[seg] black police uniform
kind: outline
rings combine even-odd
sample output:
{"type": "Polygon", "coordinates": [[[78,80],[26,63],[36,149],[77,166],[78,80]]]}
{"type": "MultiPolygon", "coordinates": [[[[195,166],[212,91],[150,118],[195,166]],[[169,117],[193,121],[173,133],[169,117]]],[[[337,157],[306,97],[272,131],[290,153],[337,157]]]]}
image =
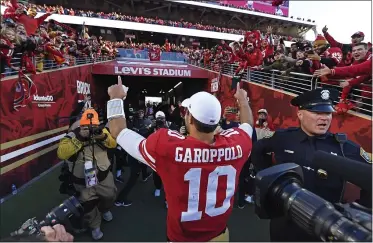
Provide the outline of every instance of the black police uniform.
{"type": "MultiPolygon", "coordinates": [[[[315,151],[319,150],[365,163],[372,163],[368,154],[358,145],[346,139],[346,134],[333,134],[328,132],[320,136],[309,136],[299,127],[297,128],[290,128],[276,131],[271,137],[260,140],[253,144],[252,157],[252,161],[257,171],[272,166],[263,162],[267,152],[274,152],[276,164],[292,162],[298,164],[303,168],[304,178],[304,188],[318,195],[331,203],[341,202],[343,198],[345,183],[341,177],[331,171],[315,170],[312,164],[312,159],[315,151]]],[[[291,103],[301,109],[305,109],[312,112],[333,112],[332,101],[338,99],[338,91],[334,90],[321,89],[317,89],[305,93],[293,99],[291,103]]],[[[270,231],[271,241],[320,241],[317,237],[309,235],[286,218],[280,218],[278,219],[272,219],[270,225],[270,231]]],[[[371,192],[360,191],[360,203],[365,206],[371,207],[371,192]]]]}

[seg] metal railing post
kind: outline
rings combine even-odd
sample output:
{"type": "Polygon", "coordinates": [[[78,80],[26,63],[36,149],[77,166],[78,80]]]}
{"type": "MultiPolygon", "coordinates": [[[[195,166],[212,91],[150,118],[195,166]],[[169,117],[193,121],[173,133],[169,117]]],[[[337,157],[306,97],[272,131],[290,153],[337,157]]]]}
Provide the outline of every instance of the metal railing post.
{"type": "Polygon", "coordinates": [[[271,87],[274,88],[275,86],[275,81],[274,74],[275,76],[274,72],[276,71],[272,71],[271,74],[271,87]]]}

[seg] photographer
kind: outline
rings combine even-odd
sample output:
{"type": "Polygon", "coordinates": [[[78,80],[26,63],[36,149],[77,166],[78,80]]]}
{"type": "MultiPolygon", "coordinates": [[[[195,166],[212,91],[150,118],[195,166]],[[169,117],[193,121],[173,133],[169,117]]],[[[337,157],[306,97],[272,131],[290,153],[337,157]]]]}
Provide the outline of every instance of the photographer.
{"type": "MultiPolygon", "coordinates": [[[[304,177],[304,188],[323,198],[331,203],[337,203],[343,200],[345,184],[346,182],[337,174],[332,171],[325,171],[321,169],[315,170],[312,161],[315,151],[320,150],[338,156],[342,156],[365,163],[371,163],[370,156],[358,145],[347,139],[345,134],[335,134],[328,132],[330,127],[334,110],[332,104],[338,97],[338,90],[316,89],[302,94],[292,100],[291,104],[299,109],[297,113],[300,123],[300,127],[281,130],[276,131],[272,136],[260,140],[253,144],[252,161],[257,171],[271,166],[270,162],[264,158],[268,153],[273,152],[277,164],[292,162],[302,166],[304,177]]],[[[309,235],[295,224],[291,222],[289,218],[277,218],[270,221],[270,233],[271,241],[320,241],[315,236],[309,235]]],[[[361,191],[359,203],[367,207],[371,207],[371,192],[361,191]]]]}
{"type": "Polygon", "coordinates": [[[93,109],[87,109],[83,114],[80,120],[73,124],[69,132],[65,137],[61,139],[57,152],[58,157],[63,160],[66,160],[71,174],[69,178],[70,182],[73,183],[75,189],[79,194],[79,200],[83,205],[85,214],[84,219],[92,230],[92,238],[95,240],[101,239],[103,235],[100,229],[101,221],[101,216],[106,221],[111,221],[113,217],[109,210],[112,206],[116,196],[116,188],[114,182],[113,176],[110,171],[110,162],[107,155],[107,148],[114,148],[118,145],[106,128],[101,129],[97,112],[93,109]]]}

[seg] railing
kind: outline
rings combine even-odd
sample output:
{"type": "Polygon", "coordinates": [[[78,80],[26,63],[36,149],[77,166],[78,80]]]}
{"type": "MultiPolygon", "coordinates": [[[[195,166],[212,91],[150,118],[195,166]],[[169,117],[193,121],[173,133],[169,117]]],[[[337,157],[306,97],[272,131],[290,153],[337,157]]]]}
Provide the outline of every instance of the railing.
{"type": "MultiPolygon", "coordinates": [[[[340,99],[342,88],[338,85],[329,84],[321,82],[319,78],[305,74],[292,72],[288,75],[282,75],[280,71],[276,70],[264,71],[254,71],[249,69],[243,73],[242,81],[257,83],[273,88],[296,94],[300,94],[307,91],[322,87],[331,87],[340,91],[339,99],[340,99]]],[[[354,87],[350,92],[347,100],[356,104],[356,107],[352,109],[359,113],[372,116],[372,90],[370,84],[361,84],[361,85],[354,87]],[[361,94],[365,92],[365,96],[361,94]]],[[[233,76],[238,66],[237,64],[226,64],[221,67],[214,64],[209,64],[206,66],[202,63],[191,62],[190,64],[203,68],[218,72],[231,76],[233,76]]],[[[342,82],[346,80],[335,80],[338,82],[342,82]]],[[[334,103],[339,103],[339,100],[334,103]]]]}
{"type": "MultiPolygon", "coordinates": [[[[68,67],[80,65],[87,64],[111,60],[114,58],[103,56],[95,58],[87,57],[81,57],[77,58],[69,56],[65,56],[65,61],[63,65],[59,65],[53,60],[46,59],[39,57],[35,57],[32,61],[37,70],[37,74],[43,71],[52,70],[58,69],[64,67],[68,67]]],[[[14,67],[18,68],[20,65],[21,58],[21,54],[14,54],[12,58],[11,63],[14,67]]],[[[6,66],[5,71],[1,74],[4,76],[8,76],[17,75],[18,71],[6,66]]]]}
{"type": "MultiPolygon", "coordinates": [[[[120,58],[131,59],[138,59],[149,60],[149,53],[147,49],[142,50],[138,49],[132,49],[118,48],[118,54],[120,58]]],[[[178,52],[161,52],[161,61],[180,62],[184,63],[187,62],[187,58],[186,58],[185,54],[178,52]]]]}

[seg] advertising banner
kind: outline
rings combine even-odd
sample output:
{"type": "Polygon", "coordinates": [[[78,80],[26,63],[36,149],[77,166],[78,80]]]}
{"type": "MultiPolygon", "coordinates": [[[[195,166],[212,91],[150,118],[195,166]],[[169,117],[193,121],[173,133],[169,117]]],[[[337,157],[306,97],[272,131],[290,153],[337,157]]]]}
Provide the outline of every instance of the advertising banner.
{"type": "Polygon", "coordinates": [[[288,17],[289,15],[289,1],[285,0],[283,4],[277,7],[273,6],[272,5],[272,0],[257,0],[253,1],[243,0],[221,0],[220,3],[223,4],[229,4],[233,5],[237,7],[243,7],[259,12],[267,13],[268,14],[279,15],[288,17]]]}
{"type": "Polygon", "coordinates": [[[0,115],[0,146],[1,152],[0,175],[2,179],[0,193],[0,197],[10,192],[13,184],[18,188],[32,179],[50,168],[59,161],[56,155],[56,150],[59,141],[64,135],[68,128],[70,114],[76,107],[78,100],[83,100],[85,95],[93,92],[91,69],[91,65],[63,69],[29,76],[20,80],[17,78],[1,80],[0,85],[1,104],[0,115]]]}
{"type": "Polygon", "coordinates": [[[181,64],[158,62],[153,62],[153,63],[138,61],[113,61],[111,62],[94,64],[93,69],[93,74],[119,75],[138,76],[170,77],[197,78],[207,78],[207,71],[192,66],[187,64],[181,64]]]}

